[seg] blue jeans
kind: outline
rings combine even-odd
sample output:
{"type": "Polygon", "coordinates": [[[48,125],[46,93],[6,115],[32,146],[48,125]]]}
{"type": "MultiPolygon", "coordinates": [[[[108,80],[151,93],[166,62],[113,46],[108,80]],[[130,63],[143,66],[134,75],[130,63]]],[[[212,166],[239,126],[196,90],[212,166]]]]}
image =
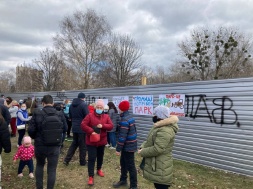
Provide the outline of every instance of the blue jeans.
{"type": "Polygon", "coordinates": [[[20,160],[18,170],[18,174],[22,173],[23,170],[26,165],[27,165],[29,169],[29,173],[33,173],[34,170],[33,159],[29,159],[31,160],[25,160],[27,161],[20,160]]]}
{"type": "Polygon", "coordinates": [[[60,146],[35,146],[35,156],[37,161],[36,166],[35,174],[36,182],[36,188],[39,189],[43,189],[43,179],[44,167],[46,163],[45,161],[47,158],[47,189],[53,189],[55,184],[56,176],[56,170],[58,162],[58,160],[60,152],[60,146]]]}
{"type": "Polygon", "coordinates": [[[110,143],[112,147],[116,147],[116,137],[115,132],[108,132],[110,140],[110,143]]]}

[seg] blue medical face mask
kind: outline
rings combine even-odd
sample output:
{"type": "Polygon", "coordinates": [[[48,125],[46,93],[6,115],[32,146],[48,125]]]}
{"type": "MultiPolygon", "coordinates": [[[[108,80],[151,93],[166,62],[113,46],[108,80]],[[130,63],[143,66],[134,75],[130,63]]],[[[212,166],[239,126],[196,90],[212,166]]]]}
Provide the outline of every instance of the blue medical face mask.
{"type": "Polygon", "coordinates": [[[96,110],[97,115],[98,114],[102,114],[103,110],[97,109],[96,110]]]}

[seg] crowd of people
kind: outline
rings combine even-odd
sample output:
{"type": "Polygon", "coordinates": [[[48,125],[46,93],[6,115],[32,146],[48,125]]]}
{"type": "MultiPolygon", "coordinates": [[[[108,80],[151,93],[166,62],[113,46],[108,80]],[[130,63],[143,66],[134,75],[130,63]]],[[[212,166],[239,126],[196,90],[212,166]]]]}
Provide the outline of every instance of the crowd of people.
{"type": "Polygon", "coordinates": [[[68,166],[78,147],[79,150],[79,160],[80,166],[88,166],[88,172],[87,185],[94,186],[94,173],[102,177],[106,176],[102,169],[103,165],[105,147],[115,151],[115,155],[120,156],[121,175],[118,182],[112,183],[113,188],[117,188],[128,185],[127,180],[129,173],[130,189],[136,189],[138,184],[135,157],[136,152],[140,154],[143,158],[140,168],[142,169],[144,178],[151,181],[156,189],[168,189],[172,183],[173,161],[172,156],[172,152],[175,136],[178,130],[177,124],[178,120],[177,116],[171,116],[169,107],[163,106],[158,106],[154,109],[153,126],[150,131],[145,142],[137,149],[137,132],[135,120],[130,112],[130,102],[125,100],[119,103],[117,108],[113,102],[105,104],[103,99],[99,99],[94,103],[88,105],[85,101],[85,94],[81,92],[78,96],[71,101],[67,98],[62,104],[54,103],[53,99],[51,95],[46,95],[41,99],[42,108],[38,108],[37,102],[33,99],[29,98],[18,102],[10,97],[1,96],[0,101],[0,157],[3,148],[5,153],[11,153],[11,142],[10,138],[18,136],[17,150],[13,158],[14,164],[19,158],[17,176],[21,178],[24,176],[22,170],[27,165],[29,169],[29,178],[35,178],[37,189],[43,189],[43,174],[44,166],[47,165],[47,189],[54,189],[56,178],[56,172],[59,156],[64,143],[65,139],[71,139],[71,144],[63,161],[64,165],[68,166]],[[35,176],[33,161],[36,157],[35,176]]]}

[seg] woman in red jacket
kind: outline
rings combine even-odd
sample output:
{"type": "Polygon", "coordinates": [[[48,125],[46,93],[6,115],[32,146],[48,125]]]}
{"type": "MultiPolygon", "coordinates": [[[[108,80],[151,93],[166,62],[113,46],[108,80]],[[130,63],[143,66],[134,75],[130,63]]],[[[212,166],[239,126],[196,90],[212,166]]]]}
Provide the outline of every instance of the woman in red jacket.
{"type": "Polygon", "coordinates": [[[104,174],[101,169],[102,168],[104,153],[105,146],[107,143],[107,131],[108,131],[112,130],[113,126],[113,124],[108,114],[104,114],[103,112],[104,108],[104,101],[100,98],[96,103],[95,110],[93,113],[89,113],[83,120],[81,124],[82,131],[83,130],[86,134],[86,142],[88,154],[88,172],[89,176],[88,185],[93,185],[94,183],[94,172],[95,162],[97,158],[97,174],[103,178],[104,174]]]}

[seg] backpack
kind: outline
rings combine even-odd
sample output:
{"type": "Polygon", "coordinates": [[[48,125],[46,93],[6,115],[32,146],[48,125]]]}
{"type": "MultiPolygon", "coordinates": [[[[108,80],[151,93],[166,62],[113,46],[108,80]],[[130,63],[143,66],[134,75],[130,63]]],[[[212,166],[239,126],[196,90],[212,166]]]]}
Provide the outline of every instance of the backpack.
{"type": "Polygon", "coordinates": [[[41,129],[42,143],[47,146],[57,146],[62,144],[63,130],[63,121],[62,123],[60,112],[55,110],[55,112],[51,113],[47,113],[45,109],[42,109],[42,110],[43,119],[41,129]]]}

